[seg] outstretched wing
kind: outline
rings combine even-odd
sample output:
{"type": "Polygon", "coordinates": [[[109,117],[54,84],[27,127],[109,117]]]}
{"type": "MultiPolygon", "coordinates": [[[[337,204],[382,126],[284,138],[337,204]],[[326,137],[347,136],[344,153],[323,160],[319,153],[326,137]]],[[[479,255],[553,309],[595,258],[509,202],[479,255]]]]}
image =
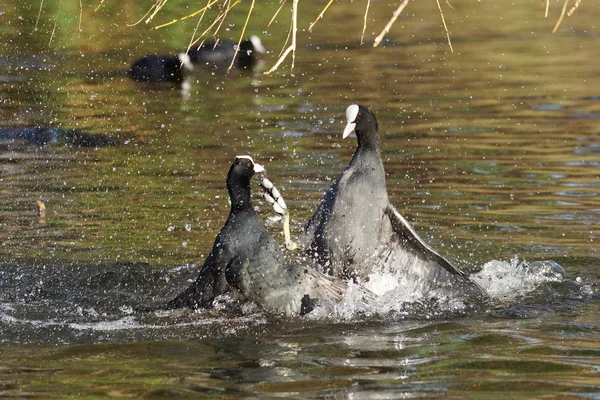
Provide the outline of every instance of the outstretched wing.
{"type": "Polygon", "coordinates": [[[463,281],[473,287],[482,294],[487,297],[488,295],[484,288],[470,279],[462,270],[455,266],[448,260],[428,245],[417,233],[409,223],[395,208],[392,204],[388,204],[385,210],[385,214],[389,219],[393,233],[398,235],[400,241],[407,244],[415,254],[415,257],[435,263],[455,277],[459,278],[458,281],[463,281]]]}

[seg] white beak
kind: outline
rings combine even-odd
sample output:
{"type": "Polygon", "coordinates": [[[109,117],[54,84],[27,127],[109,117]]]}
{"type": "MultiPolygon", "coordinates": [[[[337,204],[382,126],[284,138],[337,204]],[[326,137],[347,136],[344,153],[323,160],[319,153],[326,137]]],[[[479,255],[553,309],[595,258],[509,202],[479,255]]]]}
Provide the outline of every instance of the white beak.
{"type": "Polygon", "coordinates": [[[343,138],[344,138],[348,137],[351,132],[355,130],[356,124],[355,122],[359,112],[359,106],[355,104],[349,106],[346,110],[346,114],[347,124],[343,132],[343,138]]]}
{"type": "Polygon", "coordinates": [[[265,171],[265,169],[262,165],[255,163],[254,164],[254,171],[255,173],[259,173],[265,171]]]}
{"type": "Polygon", "coordinates": [[[266,52],[266,50],[261,41],[259,37],[255,35],[251,35],[250,40],[252,43],[256,52],[257,52],[260,54],[265,54],[266,52]]]}
{"type": "Polygon", "coordinates": [[[348,122],[343,132],[343,138],[345,138],[347,137],[354,131],[356,124],[352,122],[348,122]]]}
{"type": "Polygon", "coordinates": [[[182,64],[183,67],[188,70],[193,70],[194,68],[193,63],[192,65],[191,59],[187,53],[183,52],[178,54],[178,58],[182,64]]]}

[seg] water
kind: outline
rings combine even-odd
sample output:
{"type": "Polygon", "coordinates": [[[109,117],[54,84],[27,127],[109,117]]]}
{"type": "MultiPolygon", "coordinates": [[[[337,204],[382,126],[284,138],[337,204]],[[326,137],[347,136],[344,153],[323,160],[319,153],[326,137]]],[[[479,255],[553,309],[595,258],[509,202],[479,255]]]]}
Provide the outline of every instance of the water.
{"type": "MultiPolygon", "coordinates": [[[[547,20],[538,2],[508,7],[503,2],[452,2],[456,10],[444,8],[456,53],[448,53],[435,3],[410,4],[382,49],[358,46],[363,10],[361,3],[335,4],[311,34],[301,32],[295,69],[268,76],[238,72],[228,76],[197,72],[187,94],[169,85],[151,88],[128,81],[124,71],[135,58],[150,52],[186,48],[195,21],[156,32],[146,26],[126,27],[147,11],[134,4],[106,4],[96,12],[84,8],[81,35],[77,35],[79,4],[45,1],[38,30],[33,30],[39,8],[12,1],[3,12],[0,70],[1,130],[36,126],[79,130],[104,138],[92,147],[59,135],[45,144],[0,136],[0,394],[7,397],[193,397],[396,398],[419,397],[484,398],[600,398],[600,310],[597,298],[599,236],[598,119],[600,108],[598,9],[586,4],[554,34],[550,33],[559,11],[553,3],[547,20]],[[235,154],[251,154],[283,192],[292,214],[292,234],[297,235],[330,183],[349,161],[356,142],[341,139],[345,107],[354,102],[371,106],[379,117],[390,199],[428,243],[466,269],[493,295],[490,304],[478,305],[440,297],[434,302],[410,291],[392,290],[372,304],[360,304],[351,290],[342,304],[325,304],[306,318],[278,319],[249,306],[239,307],[222,298],[213,311],[156,313],[138,310],[167,301],[194,278],[229,210],[224,177],[235,154]],[[52,46],[47,47],[57,12],[59,19],[52,46]],[[45,203],[46,217],[38,217],[37,199],[45,203]]],[[[283,14],[261,37],[269,50],[265,66],[273,65],[289,22],[283,14]]],[[[396,6],[374,3],[366,37],[377,35],[396,6]]],[[[276,8],[276,3],[254,14],[249,31],[262,33],[276,8]]],[[[322,4],[305,4],[299,22],[305,27],[317,16],[322,4]]],[[[383,292],[390,281],[383,275],[372,279],[372,288],[383,292]]],[[[182,15],[181,7],[165,8],[162,22],[182,15]]],[[[246,17],[239,14],[229,28],[234,36],[246,17]]],[[[261,216],[271,215],[268,204],[259,204],[261,216]]],[[[283,243],[279,227],[270,230],[283,243]]]]}

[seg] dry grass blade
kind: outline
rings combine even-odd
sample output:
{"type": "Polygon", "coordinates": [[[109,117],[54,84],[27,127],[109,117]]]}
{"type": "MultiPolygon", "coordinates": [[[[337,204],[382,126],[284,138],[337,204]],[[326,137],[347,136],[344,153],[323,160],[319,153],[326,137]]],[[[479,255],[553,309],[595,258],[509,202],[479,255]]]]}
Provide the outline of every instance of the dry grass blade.
{"type": "Polygon", "coordinates": [[[361,38],[361,46],[364,42],[364,33],[365,35],[367,21],[368,13],[370,5],[370,0],[367,0],[367,4],[364,16],[363,24],[363,28],[361,38]]]}
{"type": "MultiPolygon", "coordinates": [[[[217,0],[213,0],[206,6],[190,14],[178,19],[173,20],[170,22],[162,24],[158,26],[154,27],[154,29],[160,29],[165,27],[185,20],[194,17],[202,12],[213,5],[219,1],[217,0]]],[[[146,20],[148,21],[152,19],[152,17],[150,17],[146,20]]]]}
{"type": "MultiPolygon", "coordinates": [[[[196,35],[199,29],[201,23],[205,15],[207,8],[206,6],[205,9],[201,14],[197,22],[195,27],[191,38],[185,53],[188,53],[194,44],[198,42],[201,38],[196,39],[196,35]]],[[[210,2],[210,0],[207,0],[207,7],[210,2]]]]}
{"type": "Polygon", "coordinates": [[[443,24],[447,39],[451,52],[453,52],[453,50],[450,38],[449,32],[446,25],[443,13],[439,0],[436,0],[437,5],[440,13],[441,19],[443,24]]]}
{"type": "Polygon", "coordinates": [[[310,24],[309,29],[308,27],[309,32],[312,32],[312,29],[319,19],[323,19],[322,18],[324,14],[333,2],[335,0],[329,0],[329,1],[325,7],[323,9],[317,18],[310,24]]]}
{"type": "Polygon", "coordinates": [[[549,4],[550,0],[546,0],[545,16],[546,17],[548,16],[549,6],[549,4]]]}
{"type": "Polygon", "coordinates": [[[453,7],[449,1],[450,0],[446,0],[446,4],[452,9],[453,9],[454,11],[455,7],[453,7]]]}
{"type": "Polygon", "coordinates": [[[222,11],[224,9],[222,12],[222,16],[220,16],[220,21],[213,33],[214,36],[217,37],[220,30],[230,10],[240,2],[240,0],[237,0],[232,6],[231,1],[232,0],[225,0],[222,6],[221,7],[222,11]]]}
{"type": "Polygon", "coordinates": [[[155,7],[154,12],[147,18],[145,22],[146,24],[150,22],[164,6],[169,1],[167,0],[157,0],[157,1],[154,7],[155,7]]]}
{"type": "Polygon", "coordinates": [[[569,17],[577,10],[580,4],[581,0],[576,0],[574,4],[567,14],[569,17]]]}
{"type": "Polygon", "coordinates": [[[80,11],[79,15],[78,32],[78,38],[80,35],[81,31],[81,27],[82,19],[83,9],[82,0],[79,1],[80,11]]]}
{"type": "Polygon", "coordinates": [[[239,51],[240,46],[245,34],[246,29],[252,12],[254,8],[255,2],[255,0],[252,0],[245,23],[243,27],[242,32],[238,41],[236,49],[230,65],[227,70],[228,73],[233,67],[236,58],[239,51]]]}
{"type": "MultiPolygon", "coordinates": [[[[200,36],[200,38],[204,38],[213,28],[215,25],[219,24],[219,28],[221,26],[223,21],[225,17],[231,9],[241,2],[238,0],[236,2],[227,9],[219,14],[212,23],[200,36]]],[[[218,30],[218,27],[215,31],[215,34],[218,30]]]]}
{"type": "Polygon", "coordinates": [[[38,15],[36,20],[36,24],[35,25],[34,30],[38,30],[37,29],[41,15],[43,7],[44,1],[45,0],[42,0],[40,3],[40,7],[38,13],[38,15]]]}
{"type": "Polygon", "coordinates": [[[564,17],[568,3],[569,0],[565,0],[561,14],[552,32],[553,33],[555,33],[559,27],[564,17]]]}
{"type": "Polygon", "coordinates": [[[265,76],[269,74],[276,70],[289,54],[291,51],[292,55],[292,67],[293,69],[295,58],[296,43],[297,29],[297,20],[298,4],[299,0],[293,0],[292,13],[292,26],[291,30],[292,36],[292,43],[279,58],[273,67],[269,70],[265,72],[265,76]]]}
{"type": "Polygon", "coordinates": [[[132,27],[137,25],[141,23],[152,11],[154,7],[156,7],[158,3],[161,0],[157,0],[157,3],[150,8],[138,21],[132,24],[126,24],[128,27],[132,27]]]}
{"type": "Polygon", "coordinates": [[[94,12],[97,12],[103,5],[105,0],[101,0],[99,4],[98,4],[94,10],[94,12]]]}
{"type": "Polygon", "coordinates": [[[377,36],[374,42],[373,47],[377,47],[380,43],[384,37],[390,30],[394,23],[408,3],[409,0],[403,0],[402,2],[393,14],[391,19],[388,22],[381,33],[377,36]]]}
{"type": "Polygon", "coordinates": [[[285,0],[281,0],[280,5],[280,6],[275,13],[267,25],[267,27],[271,27],[270,26],[273,22],[285,4],[285,0]]]}
{"type": "Polygon", "coordinates": [[[58,20],[62,6],[62,0],[60,0],[56,15],[56,16],[53,28],[49,41],[48,46],[50,46],[53,40],[54,35],[56,31],[58,20]]]}

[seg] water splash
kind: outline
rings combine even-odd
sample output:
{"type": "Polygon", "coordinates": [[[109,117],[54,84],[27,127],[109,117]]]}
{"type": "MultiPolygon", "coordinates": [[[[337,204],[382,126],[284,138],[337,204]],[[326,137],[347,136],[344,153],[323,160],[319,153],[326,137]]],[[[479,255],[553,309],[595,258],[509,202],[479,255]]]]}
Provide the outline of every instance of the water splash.
{"type": "Polygon", "coordinates": [[[506,261],[492,260],[484,264],[480,272],[472,275],[472,279],[478,283],[486,289],[492,298],[497,300],[512,301],[531,294],[543,286],[552,283],[567,282],[569,278],[564,268],[557,263],[551,260],[541,261],[535,261],[530,263],[525,260],[519,260],[518,256],[514,256],[510,261],[506,261]]]}
{"type": "Polygon", "coordinates": [[[563,267],[551,260],[527,262],[515,256],[509,261],[492,260],[484,264],[477,273],[471,275],[471,279],[483,287],[489,295],[489,299],[475,298],[450,287],[432,287],[417,277],[412,277],[400,272],[393,273],[388,270],[371,274],[365,287],[374,294],[373,298],[365,300],[355,285],[350,285],[346,297],[338,304],[323,304],[311,314],[311,318],[330,318],[338,320],[349,320],[374,316],[392,319],[421,319],[425,320],[469,315],[474,312],[491,309],[496,310],[513,310],[526,304],[530,307],[529,313],[521,312],[514,314],[526,317],[531,315],[531,309],[546,310],[550,303],[559,304],[574,300],[584,300],[596,296],[592,285],[582,283],[581,278],[571,279],[563,267]]]}
{"type": "MultiPolygon", "coordinates": [[[[252,304],[240,304],[226,296],[217,298],[213,308],[208,310],[179,310],[164,312],[138,311],[140,303],[152,306],[163,304],[181,287],[185,287],[198,273],[198,264],[186,265],[176,268],[155,268],[145,264],[130,264],[117,263],[110,265],[46,266],[14,266],[0,269],[0,330],[2,343],[33,343],[37,342],[72,343],[107,341],[152,340],[192,338],[212,336],[235,335],[248,329],[260,329],[273,318],[252,304]]],[[[515,256],[511,261],[490,260],[470,277],[489,292],[490,302],[482,303],[451,288],[424,285],[421,278],[387,270],[372,274],[363,287],[351,282],[341,302],[323,301],[306,318],[313,320],[334,321],[389,320],[425,320],[444,319],[471,315],[476,312],[491,311],[494,316],[524,318],[563,307],[573,301],[582,301],[598,297],[595,288],[576,279],[571,279],[560,265],[552,261],[535,261],[530,263],[515,256]]]]}

